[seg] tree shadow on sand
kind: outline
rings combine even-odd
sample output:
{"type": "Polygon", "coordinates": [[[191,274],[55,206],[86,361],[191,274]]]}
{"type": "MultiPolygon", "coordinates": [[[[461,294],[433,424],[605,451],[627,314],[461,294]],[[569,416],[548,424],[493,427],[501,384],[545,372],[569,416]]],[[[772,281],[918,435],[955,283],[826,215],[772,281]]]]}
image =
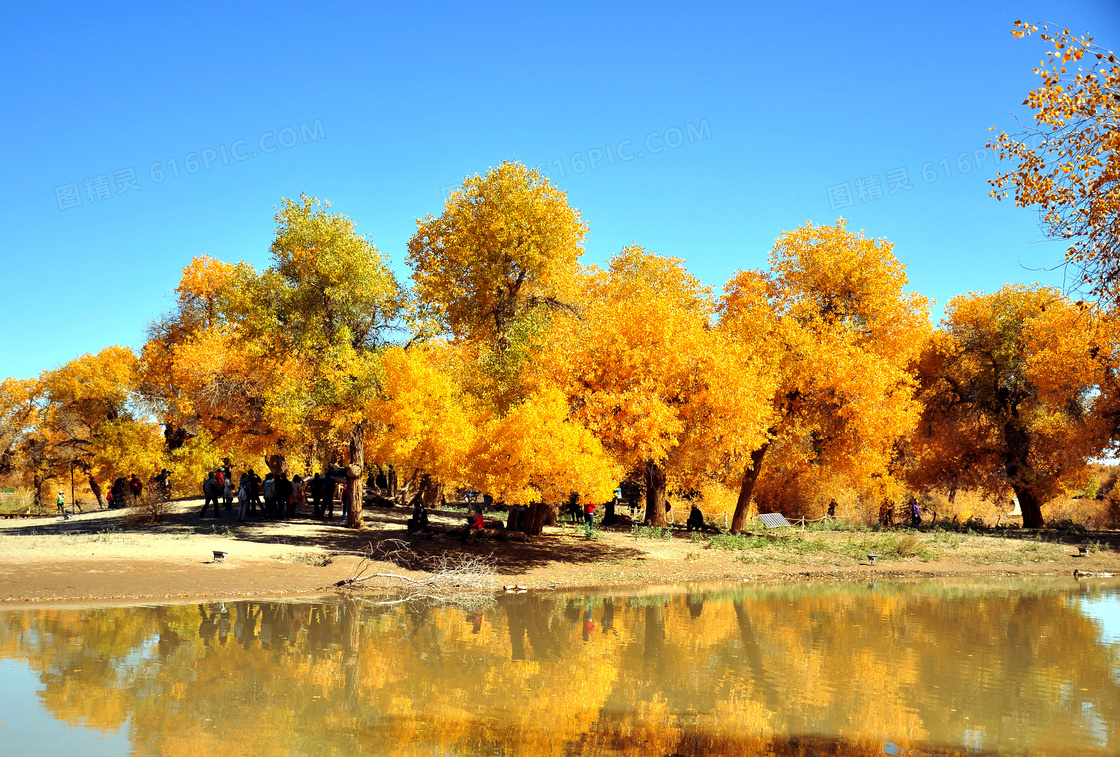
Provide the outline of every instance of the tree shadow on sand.
{"type": "MultiPolygon", "coordinates": [[[[15,524],[1,531],[7,536],[35,536],[50,535],[89,536],[110,535],[219,536],[245,542],[317,548],[337,556],[365,556],[383,542],[394,539],[407,541],[412,552],[422,561],[444,554],[462,554],[490,558],[500,573],[516,574],[552,563],[576,564],[629,559],[643,555],[639,549],[614,546],[572,535],[543,534],[524,542],[507,542],[486,539],[467,545],[451,534],[409,539],[405,525],[412,511],[402,508],[365,507],[376,527],[360,530],[345,529],[338,518],[340,511],[336,508],[335,519],[331,521],[317,519],[302,511],[290,520],[251,518],[242,524],[235,521],[235,512],[222,509],[220,517],[200,517],[201,500],[178,502],[176,510],[160,523],[138,523],[135,511],[127,509],[78,514],[67,521],[59,517],[35,519],[15,524]]],[[[432,521],[445,526],[456,526],[464,520],[461,512],[432,510],[432,521]]]]}

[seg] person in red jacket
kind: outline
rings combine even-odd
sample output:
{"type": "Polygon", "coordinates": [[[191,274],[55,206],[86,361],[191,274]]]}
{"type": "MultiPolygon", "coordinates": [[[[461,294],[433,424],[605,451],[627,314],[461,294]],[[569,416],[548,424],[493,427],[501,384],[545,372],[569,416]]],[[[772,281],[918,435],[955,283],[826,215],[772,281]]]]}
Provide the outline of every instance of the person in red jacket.
{"type": "Polygon", "coordinates": [[[586,521],[586,525],[588,529],[593,527],[594,520],[595,502],[587,502],[584,507],[584,512],[586,521]]]}

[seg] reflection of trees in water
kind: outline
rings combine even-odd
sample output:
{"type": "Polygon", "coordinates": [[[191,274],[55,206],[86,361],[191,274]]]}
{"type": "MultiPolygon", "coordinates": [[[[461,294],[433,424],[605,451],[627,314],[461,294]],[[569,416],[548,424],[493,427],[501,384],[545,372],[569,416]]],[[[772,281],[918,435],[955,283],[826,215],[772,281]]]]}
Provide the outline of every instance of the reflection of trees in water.
{"type": "Polygon", "coordinates": [[[824,755],[880,751],[886,733],[902,747],[931,750],[938,744],[1001,744],[1057,753],[1070,744],[1099,745],[1104,752],[1120,745],[1120,694],[1116,677],[1120,648],[1103,644],[1073,596],[1017,589],[994,593],[940,585],[897,589],[881,585],[824,591],[813,587],[754,588],[721,595],[667,595],[624,597],[504,596],[480,619],[460,610],[415,606],[378,607],[355,599],[320,603],[246,602],[127,609],[38,610],[0,614],[0,656],[24,659],[41,676],[44,706],[65,722],[112,731],[127,722],[138,752],[193,756],[209,748],[248,754],[430,753],[436,747],[458,752],[645,754],[796,754],[807,745],[824,755]]]}

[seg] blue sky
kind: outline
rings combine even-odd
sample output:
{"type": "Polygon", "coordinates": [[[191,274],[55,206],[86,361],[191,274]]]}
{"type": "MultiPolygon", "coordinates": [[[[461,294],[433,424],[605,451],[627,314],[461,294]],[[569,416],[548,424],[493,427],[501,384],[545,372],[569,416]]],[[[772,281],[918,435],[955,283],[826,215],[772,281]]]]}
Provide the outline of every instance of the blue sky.
{"type": "Polygon", "coordinates": [[[762,266],[777,234],[800,224],[847,218],[850,225],[894,242],[914,289],[938,300],[1015,281],[1061,282],[1060,274],[1031,271],[1061,259],[1062,246],[1042,239],[1034,213],[986,197],[996,161],[982,149],[990,126],[1010,129],[1044,50],[1036,40],[1013,40],[1008,32],[1014,19],[1050,20],[1093,35],[1106,47],[1120,48],[1120,8],[1105,0],[1077,2],[860,3],[518,4],[211,4],[23,4],[7,8],[0,32],[3,77],[0,249],[5,287],[0,303],[0,376],[27,377],[113,343],[141,346],[148,322],[169,307],[180,270],[195,254],[265,265],[279,199],[305,193],[332,200],[407,274],[403,254],[417,217],[440,212],[445,189],[508,158],[545,167],[590,224],[586,260],[600,263],[631,242],[686,260],[691,271],[718,289],[735,269],[762,266]]]}

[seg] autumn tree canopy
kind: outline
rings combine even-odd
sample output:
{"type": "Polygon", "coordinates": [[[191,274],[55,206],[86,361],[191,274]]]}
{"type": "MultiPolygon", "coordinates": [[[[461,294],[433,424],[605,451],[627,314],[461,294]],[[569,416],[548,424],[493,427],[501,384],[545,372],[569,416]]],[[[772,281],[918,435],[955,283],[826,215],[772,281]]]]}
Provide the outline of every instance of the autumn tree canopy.
{"type": "Polygon", "coordinates": [[[330,205],[303,194],[298,201],[284,200],[276,213],[277,231],[270,249],[273,265],[258,274],[249,265],[240,266],[226,294],[226,308],[241,337],[253,345],[259,361],[269,368],[268,402],[271,416],[280,427],[288,429],[287,438],[306,448],[330,448],[345,444],[349,452],[348,526],[361,527],[361,485],[364,462],[365,420],[362,409],[380,391],[377,376],[378,351],[389,343],[393,330],[399,327],[406,299],[385,257],[367,237],[358,234],[354,222],[343,214],[328,212],[330,205]]]}
{"type": "Polygon", "coordinates": [[[510,525],[535,535],[565,501],[606,502],[623,479],[643,483],[648,524],[664,525],[667,502],[713,490],[726,501],[738,494],[731,529],[742,530],[753,505],[794,515],[817,515],[843,490],[848,515],[862,518],[913,493],[976,491],[997,500],[1017,494],[1028,526],[1042,525],[1041,505],[1076,485],[1088,462],[1120,441],[1120,330],[1113,310],[1083,307],[1050,289],[1019,286],[953,300],[940,329],[931,328],[928,299],[912,291],[891,242],[835,225],[808,224],[782,234],[771,249],[768,268],[735,272],[718,296],[678,259],[629,245],[601,267],[580,264],[587,226],[549,179],[517,162],[466,179],[438,217],[423,217],[407,247],[412,289],[401,285],[386,255],[346,217],[315,198],[280,201],[266,268],[197,256],[184,267],[172,309],[152,325],[140,354],[115,346],[29,379],[0,383],[0,477],[33,485],[38,492],[73,465],[94,489],[118,475],[171,469],[190,493],[205,470],[222,463],[302,472],[342,462],[348,482],[349,526],[362,526],[362,481],[373,465],[404,474],[408,494],[436,505],[447,488],[477,491],[518,509],[510,525]]]}
{"type": "Polygon", "coordinates": [[[205,461],[203,467],[215,466],[222,457],[257,457],[273,453],[283,436],[267,414],[268,364],[258,357],[255,343],[241,335],[229,316],[227,303],[237,266],[205,256],[195,257],[183,270],[173,309],[149,327],[148,338],[141,351],[139,392],[163,426],[169,454],[205,461]]]}
{"type": "Polygon", "coordinates": [[[451,194],[440,217],[427,216],[417,222],[417,231],[408,243],[408,259],[419,300],[429,306],[440,322],[455,338],[482,342],[503,351],[509,347],[513,332],[537,311],[564,307],[570,303],[573,272],[582,253],[587,226],[568,203],[565,195],[536,170],[515,162],[505,162],[485,174],[467,178],[460,189],[451,194]]]}
{"type": "Polygon", "coordinates": [[[71,466],[89,480],[94,494],[100,498],[99,482],[138,473],[147,477],[163,460],[163,446],[158,427],[142,413],[137,392],[138,358],[129,348],[116,346],[77,358],[55,370],[45,371],[36,379],[22,381],[10,379],[0,385],[0,472],[16,472],[23,481],[32,486],[38,504],[45,484],[53,480],[69,484],[71,466]]]}
{"type": "Polygon", "coordinates": [[[560,318],[538,363],[548,382],[558,384],[568,396],[575,417],[600,439],[624,470],[637,470],[645,480],[647,495],[645,522],[664,526],[668,483],[687,488],[729,466],[740,467],[744,458],[764,442],[771,412],[767,402],[774,385],[749,343],[729,338],[725,332],[711,328],[716,305],[711,290],[686,271],[681,260],[654,255],[634,245],[614,256],[606,271],[592,270],[586,278],[578,317],[560,318]]]}
{"type": "Polygon", "coordinates": [[[977,489],[999,499],[1012,490],[1022,510],[1025,527],[1043,527],[1041,507],[1085,477],[1088,461],[1105,451],[1115,430],[1111,394],[1117,364],[1114,344],[1115,320],[1098,318],[1087,306],[1073,302],[1051,287],[1008,285],[995,294],[958,296],[947,305],[945,320],[923,354],[920,368],[924,413],[913,440],[920,460],[910,479],[920,488],[977,489]]]}
{"type": "Polygon", "coordinates": [[[896,443],[910,432],[919,412],[910,368],[929,330],[927,299],[903,291],[908,279],[889,242],[847,230],[843,221],[833,226],[805,226],[780,236],[771,253],[769,272],[741,271],[728,282],[719,306],[720,329],[755,347],[775,378],[769,398],[768,431],[739,475],[740,493],[732,528],[741,530],[766,460],[771,474],[761,480],[774,482],[766,499],[773,510],[797,510],[827,476],[838,476],[870,499],[899,494],[891,476],[896,443]]]}

